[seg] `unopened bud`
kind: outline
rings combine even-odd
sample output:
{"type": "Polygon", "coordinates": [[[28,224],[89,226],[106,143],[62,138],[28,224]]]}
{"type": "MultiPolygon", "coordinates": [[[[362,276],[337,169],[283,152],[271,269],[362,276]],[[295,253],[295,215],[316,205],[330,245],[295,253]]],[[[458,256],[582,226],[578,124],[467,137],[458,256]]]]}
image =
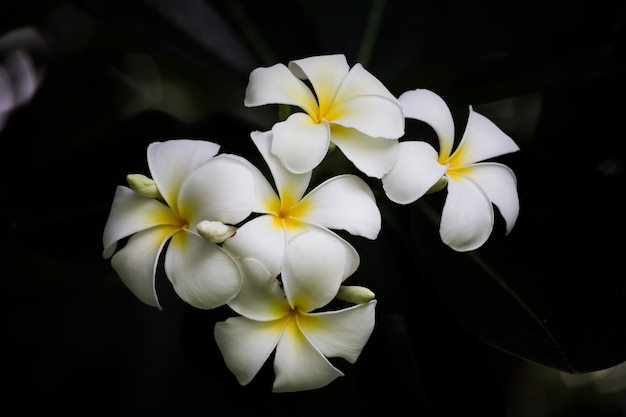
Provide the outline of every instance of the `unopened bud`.
{"type": "Polygon", "coordinates": [[[375,294],[367,288],[360,286],[340,286],[339,290],[336,297],[338,299],[352,303],[359,304],[367,303],[375,298],[375,294]]]}
{"type": "Polygon", "coordinates": [[[237,228],[233,226],[224,224],[218,221],[212,221],[204,220],[199,223],[196,227],[199,234],[208,241],[212,243],[222,243],[229,238],[233,236],[236,232],[237,228]]]}
{"type": "Polygon", "coordinates": [[[148,198],[160,198],[161,195],[156,185],[155,181],[141,174],[129,174],[126,178],[127,182],[132,190],[141,195],[148,198]]]}

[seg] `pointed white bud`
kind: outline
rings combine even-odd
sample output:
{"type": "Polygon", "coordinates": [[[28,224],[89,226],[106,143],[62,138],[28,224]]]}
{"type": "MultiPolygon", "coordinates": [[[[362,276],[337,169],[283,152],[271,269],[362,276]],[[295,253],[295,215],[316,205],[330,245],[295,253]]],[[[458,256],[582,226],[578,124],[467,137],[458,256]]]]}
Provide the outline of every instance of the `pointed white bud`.
{"type": "Polygon", "coordinates": [[[219,244],[217,243],[222,243],[229,238],[233,236],[236,232],[237,228],[233,226],[224,224],[218,221],[212,221],[204,220],[199,223],[196,227],[198,233],[209,242],[219,244]]]}

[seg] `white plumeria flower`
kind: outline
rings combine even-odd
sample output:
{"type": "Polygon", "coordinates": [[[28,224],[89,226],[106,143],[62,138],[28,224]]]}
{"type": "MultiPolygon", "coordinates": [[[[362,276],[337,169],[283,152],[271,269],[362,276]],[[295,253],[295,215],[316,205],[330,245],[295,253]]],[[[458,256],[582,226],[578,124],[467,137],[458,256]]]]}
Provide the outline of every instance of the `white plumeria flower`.
{"type": "Polygon", "coordinates": [[[470,108],[467,125],[459,144],[453,152],[455,130],[452,115],[444,100],[432,91],[417,89],[402,94],[399,98],[406,117],[423,121],[433,128],[439,140],[439,153],[425,141],[404,141],[400,143],[401,152],[396,166],[382,178],[383,187],[388,197],[396,203],[409,204],[430,191],[435,191],[447,186],[447,194],[442,213],[439,232],[443,242],[457,251],[468,251],[476,249],[483,245],[491,234],[494,223],[494,210],[492,204],[497,206],[506,223],[506,234],[511,232],[519,213],[519,203],[516,178],[511,168],[499,163],[482,161],[520,150],[515,142],[488,119],[470,108]]]}
{"type": "Polygon", "coordinates": [[[247,385],[255,376],[274,350],[276,351],[273,365],[275,376],[273,392],[285,392],[315,389],[325,386],[343,374],[326,358],[341,357],[351,363],[356,361],[372,332],[375,322],[375,300],[336,311],[311,312],[325,306],[335,297],[341,283],[346,277],[346,263],[349,257],[344,246],[328,235],[317,231],[309,231],[296,236],[289,243],[281,275],[283,285],[255,260],[245,259],[241,262],[245,271],[245,284],[237,297],[228,304],[235,311],[241,315],[216,324],[214,331],[215,338],[226,364],[241,385],[247,385]]]}
{"type": "Polygon", "coordinates": [[[296,174],[286,169],[270,151],[272,131],[262,132],[251,132],[251,137],[267,164],[274,179],[276,190],[259,169],[250,164],[250,169],[255,177],[257,199],[253,212],[262,214],[245,223],[237,230],[237,234],[224,243],[224,247],[232,254],[238,257],[244,254],[261,262],[271,274],[276,275],[280,272],[287,242],[294,236],[308,230],[319,229],[332,236],[344,245],[349,253],[348,269],[351,274],[358,266],[360,260],[356,251],[351,245],[329,229],[344,230],[353,235],[376,239],[381,227],[381,215],[371,190],[361,178],[350,174],[336,176],[325,181],[305,195],[311,179],[311,172],[296,174]]]}
{"type": "Polygon", "coordinates": [[[239,267],[233,258],[217,244],[216,236],[229,237],[228,228],[216,227],[236,224],[249,216],[254,204],[254,179],[248,167],[239,158],[225,154],[217,156],[219,145],[207,141],[182,139],[151,143],[147,151],[147,159],[153,179],[132,177],[139,193],[123,186],[118,186],[104,231],[103,239],[105,259],[112,256],[111,263],[125,285],[144,303],[161,309],[155,289],[155,275],[160,254],[169,241],[164,262],[165,272],[177,294],[185,301],[194,307],[206,309],[223,305],[237,294],[241,286],[241,275],[239,267]],[[115,253],[119,241],[128,237],[128,242],[115,253]]]}
{"type": "Polygon", "coordinates": [[[282,64],[252,70],[243,103],[249,107],[270,104],[283,104],[296,106],[304,111],[291,114],[286,120],[275,124],[272,129],[274,136],[271,150],[288,169],[296,174],[313,170],[324,158],[332,141],[360,171],[371,177],[379,178],[391,169],[398,155],[398,138],[404,134],[404,119],[401,108],[397,100],[380,81],[358,64],[350,68],[344,55],[327,55],[307,58],[289,62],[288,67],[282,64]],[[305,81],[311,83],[312,91],[305,81]]]}

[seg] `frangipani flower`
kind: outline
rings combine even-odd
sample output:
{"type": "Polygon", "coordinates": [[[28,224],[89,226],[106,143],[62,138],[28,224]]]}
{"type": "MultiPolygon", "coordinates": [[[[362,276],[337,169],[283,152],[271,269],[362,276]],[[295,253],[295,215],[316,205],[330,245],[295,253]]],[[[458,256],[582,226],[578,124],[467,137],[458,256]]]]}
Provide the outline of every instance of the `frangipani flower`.
{"type": "Polygon", "coordinates": [[[215,339],[228,367],[242,385],[248,385],[275,349],[276,353],[273,364],[275,376],[273,392],[284,392],[314,389],[324,386],[343,374],[326,358],[341,357],[352,363],[357,360],[374,327],[376,299],[338,311],[314,311],[327,305],[335,296],[341,283],[346,277],[346,262],[349,256],[344,246],[328,235],[314,230],[297,235],[289,242],[282,270],[282,284],[255,260],[245,259],[241,261],[245,272],[244,284],[238,296],[227,305],[241,315],[216,324],[214,331],[215,339]],[[311,253],[310,247],[318,248],[311,253]]]}
{"type": "Polygon", "coordinates": [[[405,116],[425,122],[433,128],[439,139],[439,153],[429,143],[418,141],[405,141],[400,144],[401,152],[396,166],[382,178],[383,187],[388,197],[396,203],[405,204],[411,203],[430,191],[435,191],[447,186],[447,194],[441,218],[439,231],[443,242],[457,251],[468,251],[476,249],[485,243],[492,231],[494,223],[494,210],[492,204],[497,206],[505,221],[507,234],[511,232],[519,213],[519,202],[515,175],[509,167],[499,163],[482,161],[520,150],[516,143],[488,119],[470,108],[468,122],[458,146],[453,150],[455,129],[451,112],[441,97],[428,90],[418,89],[405,92],[399,97],[405,116]]]}
{"type": "Polygon", "coordinates": [[[257,68],[251,72],[244,102],[249,107],[270,104],[283,104],[296,106],[304,111],[291,114],[286,120],[275,124],[272,129],[273,137],[271,152],[293,173],[303,173],[313,170],[324,158],[332,141],[357,168],[368,176],[379,178],[391,169],[397,157],[398,138],[404,134],[404,118],[397,100],[380,81],[358,64],[349,69],[345,55],[326,55],[291,61],[287,66],[280,64],[264,68],[257,68]],[[312,91],[305,81],[311,83],[312,91]]]}
{"type": "Polygon", "coordinates": [[[239,267],[231,256],[216,243],[229,236],[226,229],[249,216],[255,201],[254,180],[247,166],[239,158],[225,154],[217,156],[219,146],[210,142],[186,139],[151,143],[147,152],[148,165],[153,178],[129,176],[135,190],[118,185],[103,235],[104,258],[112,257],[112,266],[129,289],[144,303],[161,309],[155,289],[155,275],[160,254],[169,241],[164,262],[165,272],[177,294],[186,302],[197,308],[213,308],[224,304],[236,295],[242,285],[239,267]],[[119,241],[128,237],[125,246],[115,253],[119,241]]]}
{"type": "Polygon", "coordinates": [[[255,177],[257,199],[253,211],[261,214],[241,226],[235,235],[224,243],[224,247],[237,257],[241,254],[257,259],[275,276],[280,272],[287,242],[294,236],[307,230],[320,229],[331,235],[347,248],[349,261],[347,264],[351,274],[357,267],[359,262],[358,255],[352,246],[329,229],[345,230],[353,235],[376,239],[381,227],[381,215],[371,190],[363,180],[352,174],[341,175],[328,179],[305,195],[311,179],[311,172],[296,174],[286,169],[270,151],[272,131],[251,133],[251,137],[267,164],[274,179],[275,190],[259,169],[250,164],[250,169],[255,177]]]}

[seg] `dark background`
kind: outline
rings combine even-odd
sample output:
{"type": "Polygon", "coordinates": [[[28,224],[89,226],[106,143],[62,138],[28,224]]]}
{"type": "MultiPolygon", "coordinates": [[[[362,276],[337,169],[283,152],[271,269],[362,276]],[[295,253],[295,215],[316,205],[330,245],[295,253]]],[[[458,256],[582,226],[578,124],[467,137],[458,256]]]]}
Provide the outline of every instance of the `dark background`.
{"type": "MultiPolygon", "coordinates": [[[[0,3],[0,35],[28,26],[41,35],[42,45],[26,48],[42,76],[33,99],[12,110],[0,134],[2,149],[2,344],[3,406],[14,414],[198,416],[250,412],[277,415],[372,415],[377,408],[422,416],[626,416],[626,312],[626,280],[623,265],[625,167],[626,3],[619,1],[272,1],[78,1],[4,0],[0,3]],[[251,69],[324,53],[344,53],[351,65],[359,61],[396,95],[414,88],[429,88],[445,98],[452,110],[461,136],[469,104],[495,122],[518,143],[522,151],[499,159],[515,169],[522,211],[513,232],[505,237],[501,218],[486,246],[470,254],[455,253],[441,243],[436,228],[444,193],[438,193],[404,208],[387,202],[375,181],[371,181],[386,219],[377,242],[352,239],[363,260],[353,280],[373,289],[378,299],[376,329],[355,366],[335,361],[347,375],[319,391],[270,395],[271,367],[266,367],[248,387],[240,387],[224,365],[212,339],[212,325],[222,311],[195,311],[177,299],[163,276],[157,281],[163,312],[141,304],[122,284],[107,260],[102,259],[102,232],[116,186],[131,172],[147,173],[144,153],[149,142],[186,136],[220,142],[224,151],[258,159],[249,139],[249,131],[269,129],[277,116],[273,107],[246,109],[242,100],[251,69]]],[[[432,132],[417,123],[407,123],[407,138],[432,139],[432,132]]],[[[328,161],[328,173],[352,169],[341,159],[328,161]]],[[[10,50],[0,50],[1,66],[10,50]]]]}

